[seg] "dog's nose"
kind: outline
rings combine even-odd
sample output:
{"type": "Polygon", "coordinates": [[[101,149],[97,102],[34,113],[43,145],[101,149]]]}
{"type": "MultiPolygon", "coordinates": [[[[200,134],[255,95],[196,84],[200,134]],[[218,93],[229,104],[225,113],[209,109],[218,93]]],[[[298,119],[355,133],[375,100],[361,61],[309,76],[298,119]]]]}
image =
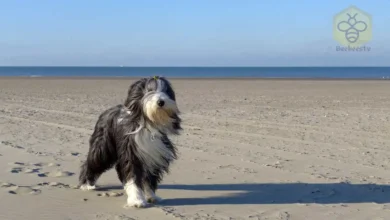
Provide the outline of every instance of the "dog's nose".
{"type": "Polygon", "coordinates": [[[158,100],[157,103],[157,105],[161,107],[164,106],[165,103],[164,100],[158,100]]]}

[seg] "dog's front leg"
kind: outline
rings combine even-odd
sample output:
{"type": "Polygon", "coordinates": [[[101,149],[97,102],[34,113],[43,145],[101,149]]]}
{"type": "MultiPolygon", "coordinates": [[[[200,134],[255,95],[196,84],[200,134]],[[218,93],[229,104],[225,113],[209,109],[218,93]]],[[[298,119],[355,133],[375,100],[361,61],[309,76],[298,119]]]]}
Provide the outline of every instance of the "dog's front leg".
{"type": "Polygon", "coordinates": [[[153,204],[158,202],[162,199],[155,194],[155,189],[152,189],[149,184],[145,184],[144,186],[144,190],[146,198],[149,203],[153,203],[153,204]]]}
{"type": "Polygon", "coordinates": [[[148,206],[148,204],[146,200],[145,199],[144,193],[142,187],[143,186],[134,179],[129,179],[131,180],[127,181],[124,187],[125,190],[128,197],[126,207],[130,207],[143,208],[148,206]]]}
{"type": "Polygon", "coordinates": [[[161,199],[161,198],[156,195],[156,192],[159,181],[161,178],[160,173],[158,173],[153,175],[147,176],[149,177],[144,180],[143,190],[144,189],[146,199],[149,203],[153,203],[154,204],[162,200],[161,199]]]}

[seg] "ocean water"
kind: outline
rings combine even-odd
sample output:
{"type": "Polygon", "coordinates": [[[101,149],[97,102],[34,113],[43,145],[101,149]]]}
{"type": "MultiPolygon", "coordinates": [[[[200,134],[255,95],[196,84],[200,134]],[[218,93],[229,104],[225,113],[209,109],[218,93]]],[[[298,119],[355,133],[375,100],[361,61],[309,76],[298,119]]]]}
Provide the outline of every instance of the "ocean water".
{"type": "Polygon", "coordinates": [[[390,79],[390,67],[0,67],[0,76],[18,76],[41,77],[49,76],[74,77],[138,77],[152,76],[156,75],[168,77],[193,78],[329,78],[350,79],[354,78],[359,79],[390,79]]]}

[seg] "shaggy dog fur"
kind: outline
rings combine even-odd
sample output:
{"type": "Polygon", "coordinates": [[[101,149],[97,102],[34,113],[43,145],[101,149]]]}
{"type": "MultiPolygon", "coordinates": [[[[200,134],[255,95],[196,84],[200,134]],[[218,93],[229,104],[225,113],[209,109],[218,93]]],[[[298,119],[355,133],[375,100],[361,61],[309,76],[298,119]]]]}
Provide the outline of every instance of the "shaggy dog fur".
{"type": "Polygon", "coordinates": [[[124,104],[115,106],[104,111],[99,117],[89,141],[90,146],[86,161],[82,164],[79,180],[81,189],[86,190],[94,189],[97,180],[101,174],[115,166],[116,171],[119,179],[122,183],[127,194],[127,206],[136,207],[145,207],[150,203],[156,203],[159,199],[155,193],[164,173],[168,173],[170,163],[177,158],[176,148],[167,136],[170,135],[178,135],[181,130],[179,112],[176,102],[175,93],[169,81],[162,77],[154,77],[152,78],[144,78],[137,81],[130,86],[127,98],[124,104]]]}

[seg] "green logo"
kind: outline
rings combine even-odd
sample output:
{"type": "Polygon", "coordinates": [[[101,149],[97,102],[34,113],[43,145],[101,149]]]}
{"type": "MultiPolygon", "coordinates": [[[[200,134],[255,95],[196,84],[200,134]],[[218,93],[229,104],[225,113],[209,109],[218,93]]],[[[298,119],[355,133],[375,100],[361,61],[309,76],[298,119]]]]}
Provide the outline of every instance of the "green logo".
{"type": "Polygon", "coordinates": [[[344,46],[351,47],[358,47],[366,43],[372,39],[372,20],[371,15],[365,12],[354,6],[350,6],[334,16],[333,23],[333,35],[335,40],[340,44],[344,46]]]}

